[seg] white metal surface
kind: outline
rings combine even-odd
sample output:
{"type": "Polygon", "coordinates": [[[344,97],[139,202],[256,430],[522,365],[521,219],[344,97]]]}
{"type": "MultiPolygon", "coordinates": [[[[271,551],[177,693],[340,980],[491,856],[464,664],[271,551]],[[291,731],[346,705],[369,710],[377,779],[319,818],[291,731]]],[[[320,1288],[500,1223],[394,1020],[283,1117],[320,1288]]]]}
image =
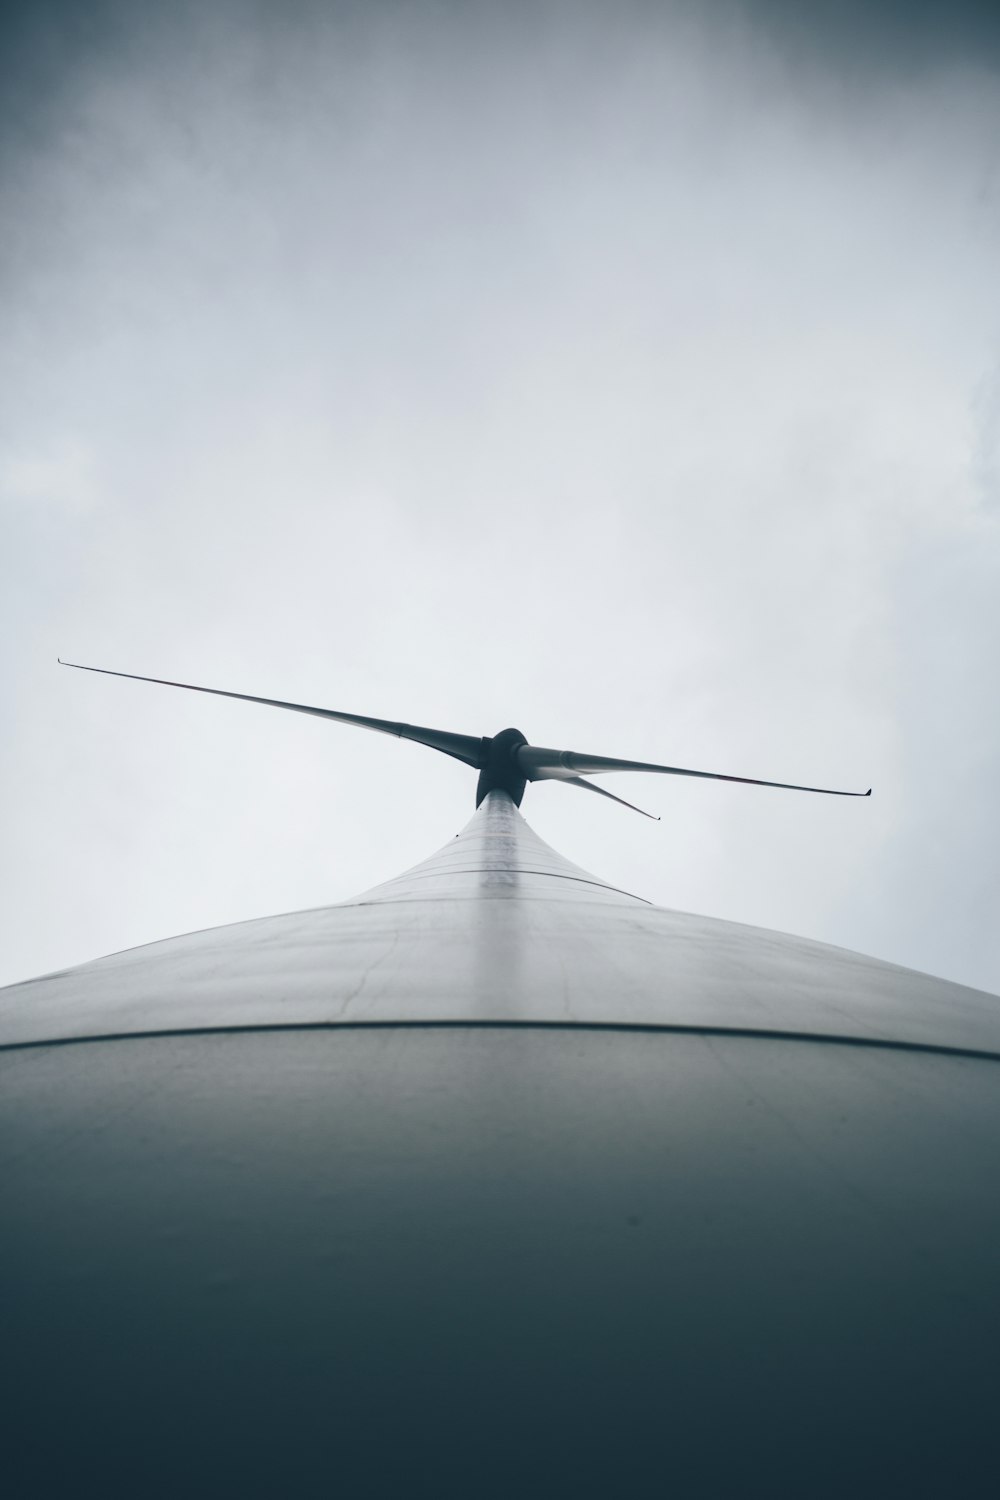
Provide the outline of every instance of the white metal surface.
{"type": "Polygon", "coordinates": [[[1000,1054],[1000,999],[838,948],[782,934],[654,907],[635,894],[620,891],[564,860],[533,832],[504,793],[493,792],[460,835],[418,867],[346,903],[184,935],[10,987],[0,995],[0,1045],[90,1036],[255,1026],[421,1022],[521,1022],[747,1030],[953,1048],[1000,1054]]]}
{"type": "Polygon", "coordinates": [[[6,1416],[5,1494],[272,1496],[685,1496],[851,1497],[993,1495],[1000,1335],[1000,1000],[801,939],[657,909],[571,866],[535,837],[504,794],[492,793],[461,836],[415,870],[342,905],[173,938],[10,989],[0,994],[0,1272],[6,1416]]]}

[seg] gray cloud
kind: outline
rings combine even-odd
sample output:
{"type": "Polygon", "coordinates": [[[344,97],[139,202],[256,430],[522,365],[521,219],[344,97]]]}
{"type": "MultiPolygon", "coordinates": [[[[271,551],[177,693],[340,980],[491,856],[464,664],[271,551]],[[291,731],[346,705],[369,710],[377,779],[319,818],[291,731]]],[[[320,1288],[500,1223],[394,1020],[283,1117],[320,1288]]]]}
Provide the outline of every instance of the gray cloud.
{"type": "Polygon", "coordinates": [[[750,0],[742,9],[749,25],[766,35],[790,55],[814,60],[826,67],[854,77],[887,78],[894,76],[917,80],[942,68],[972,64],[995,68],[1000,58],[1000,17],[990,0],[911,0],[821,0],[805,7],[794,0],[750,0]]]}

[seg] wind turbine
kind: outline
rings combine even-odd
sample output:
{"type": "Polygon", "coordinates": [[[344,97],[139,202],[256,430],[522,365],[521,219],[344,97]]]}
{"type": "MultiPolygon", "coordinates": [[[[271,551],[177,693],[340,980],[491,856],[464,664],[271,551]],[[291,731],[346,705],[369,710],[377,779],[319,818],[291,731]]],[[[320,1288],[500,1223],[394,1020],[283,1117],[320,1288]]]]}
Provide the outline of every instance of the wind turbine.
{"type": "Polygon", "coordinates": [[[516,807],[521,805],[527,782],[553,780],[596,793],[653,819],[652,815],[585,778],[615,772],[639,772],[704,779],[839,796],[871,796],[871,789],[858,793],[595,755],[531,745],[520,730],[509,726],[493,736],[475,737],[448,731],[224,690],[68,662],[59,658],[59,663],[73,668],[254,703],[340,722],[420,743],[480,771],[475,800],[477,808],[490,791],[505,791],[516,807]]]}
{"type": "Polygon", "coordinates": [[[529,781],[554,779],[600,791],[585,778],[619,770],[756,780],[534,747],[515,729],[483,738],[198,687],[416,740],[478,771],[477,808],[465,829],[419,866],[345,902],[165,939],[0,991],[0,1186],[6,1367],[4,1478],[12,1495],[70,1494],[95,1475],[102,1494],[534,1497],[638,1495],[811,1497],[993,1494],[1000,1327],[1000,999],[823,943],[662,908],[572,865],[533,833],[516,808],[529,781]]]}

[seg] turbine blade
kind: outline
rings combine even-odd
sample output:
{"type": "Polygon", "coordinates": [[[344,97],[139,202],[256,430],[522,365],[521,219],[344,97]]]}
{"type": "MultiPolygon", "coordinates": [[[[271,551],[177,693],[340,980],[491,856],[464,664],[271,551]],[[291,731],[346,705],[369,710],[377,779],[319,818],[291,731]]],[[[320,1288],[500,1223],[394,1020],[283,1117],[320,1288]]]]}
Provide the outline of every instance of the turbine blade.
{"type": "Polygon", "coordinates": [[[872,795],[870,787],[865,793],[808,786],[632,761],[586,755],[578,753],[525,745],[516,750],[517,758],[523,772],[528,780],[553,779],[571,779],[577,775],[590,775],[621,771],[648,772],[722,781],[842,796],[865,797],[872,795]]]}
{"type": "Polygon", "coordinates": [[[168,680],[142,676],[74,663],[57,658],[60,664],[82,670],[210,694],[292,711],[345,723],[417,742],[455,758],[478,769],[482,762],[482,739],[429,728],[288,702],[168,680]]]}
{"type": "Polygon", "coordinates": [[[651,814],[598,786],[578,776],[567,776],[558,778],[563,784],[580,787],[608,798],[655,821],[660,821],[659,816],[651,814]]]}

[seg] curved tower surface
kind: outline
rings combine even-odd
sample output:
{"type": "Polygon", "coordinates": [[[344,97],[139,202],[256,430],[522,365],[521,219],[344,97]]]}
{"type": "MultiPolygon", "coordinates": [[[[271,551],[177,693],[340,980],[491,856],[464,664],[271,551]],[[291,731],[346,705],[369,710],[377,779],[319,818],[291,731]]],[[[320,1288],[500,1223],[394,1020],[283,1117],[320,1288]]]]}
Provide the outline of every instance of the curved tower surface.
{"type": "Polygon", "coordinates": [[[8,988],[0,998],[5,1406],[12,1493],[391,1494],[965,1495],[995,1493],[1000,1309],[1000,999],[815,942],[657,908],[570,865],[527,828],[507,790],[492,789],[462,834],[411,872],[339,905],[185,935],[8,988]]]}

